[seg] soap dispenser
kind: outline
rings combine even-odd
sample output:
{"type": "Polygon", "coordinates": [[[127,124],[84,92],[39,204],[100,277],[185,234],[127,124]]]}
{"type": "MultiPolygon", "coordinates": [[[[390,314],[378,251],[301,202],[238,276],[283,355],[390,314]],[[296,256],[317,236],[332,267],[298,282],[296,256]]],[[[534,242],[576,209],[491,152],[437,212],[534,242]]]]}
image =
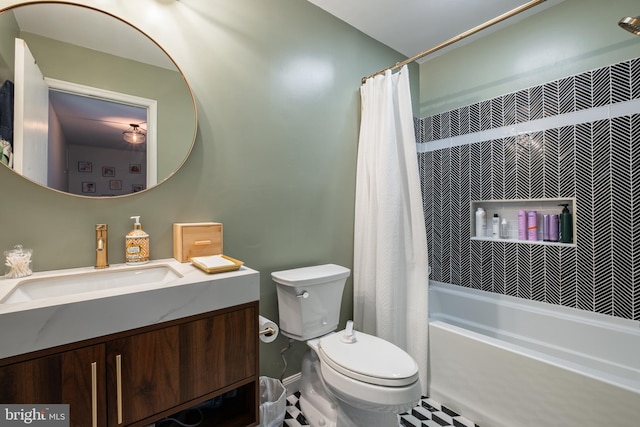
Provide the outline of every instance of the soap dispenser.
{"type": "Polygon", "coordinates": [[[126,251],[125,256],[126,264],[135,265],[143,264],[149,262],[149,235],[143,231],[140,222],[140,216],[132,216],[131,219],[135,219],[134,228],[126,236],[126,251]]]}
{"type": "Polygon", "coordinates": [[[563,243],[573,243],[573,223],[572,216],[568,208],[568,204],[560,204],[557,206],[562,206],[564,207],[560,215],[559,221],[560,225],[559,241],[563,243]]]}

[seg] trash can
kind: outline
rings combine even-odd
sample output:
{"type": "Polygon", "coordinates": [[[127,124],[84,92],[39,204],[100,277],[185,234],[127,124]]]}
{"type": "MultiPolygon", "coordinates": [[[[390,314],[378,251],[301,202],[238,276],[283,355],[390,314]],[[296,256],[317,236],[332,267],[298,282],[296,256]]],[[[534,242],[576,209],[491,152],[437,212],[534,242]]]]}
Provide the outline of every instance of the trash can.
{"type": "Polygon", "coordinates": [[[260,384],[260,423],[259,427],[279,427],[283,422],[286,410],[286,390],[281,381],[271,378],[262,376],[259,378],[260,384]]]}

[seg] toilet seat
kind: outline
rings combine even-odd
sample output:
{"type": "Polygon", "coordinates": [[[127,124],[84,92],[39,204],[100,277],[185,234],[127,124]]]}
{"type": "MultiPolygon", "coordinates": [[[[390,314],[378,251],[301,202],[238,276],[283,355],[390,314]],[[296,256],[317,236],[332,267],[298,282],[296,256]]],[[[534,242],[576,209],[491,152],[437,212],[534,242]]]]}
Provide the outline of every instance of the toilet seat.
{"type": "Polygon", "coordinates": [[[326,364],[336,371],[352,379],[375,385],[389,387],[402,387],[410,385],[418,381],[418,366],[412,357],[403,350],[391,343],[382,339],[359,331],[355,332],[356,341],[352,343],[343,341],[344,330],[321,338],[318,343],[318,354],[322,362],[326,364]]]}

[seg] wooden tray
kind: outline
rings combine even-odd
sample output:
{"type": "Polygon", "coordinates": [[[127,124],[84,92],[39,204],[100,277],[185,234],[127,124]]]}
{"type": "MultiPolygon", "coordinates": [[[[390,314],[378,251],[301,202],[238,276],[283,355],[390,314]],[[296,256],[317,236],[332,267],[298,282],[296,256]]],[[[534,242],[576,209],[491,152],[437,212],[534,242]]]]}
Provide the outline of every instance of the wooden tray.
{"type": "Polygon", "coordinates": [[[202,270],[209,274],[233,271],[237,270],[244,264],[243,262],[221,254],[222,255],[217,255],[201,257],[195,257],[191,259],[192,264],[202,270]]]}

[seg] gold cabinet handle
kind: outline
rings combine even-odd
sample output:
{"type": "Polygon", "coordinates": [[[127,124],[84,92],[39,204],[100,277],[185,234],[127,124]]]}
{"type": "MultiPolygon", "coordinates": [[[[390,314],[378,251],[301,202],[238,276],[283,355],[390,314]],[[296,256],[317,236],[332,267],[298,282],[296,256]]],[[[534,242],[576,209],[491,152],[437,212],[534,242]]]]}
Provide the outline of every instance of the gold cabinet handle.
{"type": "Polygon", "coordinates": [[[116,389],[117,399],[117,420],[118,424],[122,424],[123,420],[122,394],[122,358],[119,353],[116,357],[116,385],[117,391],[116,389]]]}
{"type": "Polygon", "coordinates": [[[98,419],[97,396],[97,362],[93,362],[91,365],[91,388],[92,410],[92,427],[97,427],[98,419]]]}
{"type": "Polygon", "coordinates": [[[194,241],[194,245],[199,246],[205,245],[209,245],[213,243],[212,242],[211,240],[200,240],[198,241],[194,241]]]}

